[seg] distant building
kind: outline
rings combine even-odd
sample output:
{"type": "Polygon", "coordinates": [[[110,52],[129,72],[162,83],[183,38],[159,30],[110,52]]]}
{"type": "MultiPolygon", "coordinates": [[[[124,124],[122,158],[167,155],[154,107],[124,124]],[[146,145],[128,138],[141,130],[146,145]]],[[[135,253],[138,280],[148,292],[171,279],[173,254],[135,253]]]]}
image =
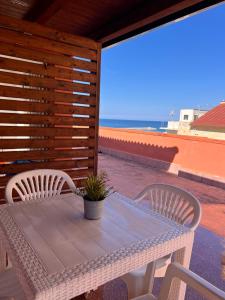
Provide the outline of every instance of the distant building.
{"type": "Polygon", "coordinates": [[[190,135],[190,131],[192,122],[203,116],[203,115],[207,113],[207,110],[195,109],[182,109],[180,112],[180,117],[178,130],[177,134],[184,135],[190,135]]]}
{"type": "Polygon", "coordinates": [[[191,126],[190,134],[196,136],[201,136],[210,138],[219,139],[225,140],[225,101],[222,101],[219,105],[215,107],[199,118],[192,123],[191,126]]]}
{"type": "Polygon", "coordinates": [[[168,123],[167,128],[165,128],[168,133],[172,133],[184,135],[190,135],[190,131],[192,122],[195,120],[196,120],[202,116],[206,113],[207,113],[207,110],[195,109],[181,109],[180,112],[180,116],[179,121],[168,121],[168,123]]]}

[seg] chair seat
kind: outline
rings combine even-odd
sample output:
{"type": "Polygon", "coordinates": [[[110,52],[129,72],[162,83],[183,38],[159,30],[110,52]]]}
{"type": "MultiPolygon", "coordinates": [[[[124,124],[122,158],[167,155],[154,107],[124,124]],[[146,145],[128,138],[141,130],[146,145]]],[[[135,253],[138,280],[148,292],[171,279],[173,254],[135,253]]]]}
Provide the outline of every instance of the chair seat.
{"type": "Polygon", "coordinates": [[[0,298],[9,297],[7,298],[12,298],[15,300],[24,300],[26,299],[23,291],[18,281],[15,273],[13,269],[14,268],[11,268],[4,271],[0,272],[0,298]]]}

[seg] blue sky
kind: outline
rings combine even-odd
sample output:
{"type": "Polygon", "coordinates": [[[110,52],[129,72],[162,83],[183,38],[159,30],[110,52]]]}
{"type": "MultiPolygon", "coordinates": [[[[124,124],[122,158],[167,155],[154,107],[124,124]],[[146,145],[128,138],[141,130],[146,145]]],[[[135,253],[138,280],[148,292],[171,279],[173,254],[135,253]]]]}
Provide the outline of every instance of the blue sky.
{"type": "Polygon", "coordinates": [[[114,47],[104,50],[102,54],[101,96],[100,118],[106,118],[141,120],[167,120],[170,111],[175,110],[177,116],[181,108],[210,108],[216,105],[225,98],[225,4],[210,9],[179,22],[169,24],[147,33],[124,42],[114,47]]]}

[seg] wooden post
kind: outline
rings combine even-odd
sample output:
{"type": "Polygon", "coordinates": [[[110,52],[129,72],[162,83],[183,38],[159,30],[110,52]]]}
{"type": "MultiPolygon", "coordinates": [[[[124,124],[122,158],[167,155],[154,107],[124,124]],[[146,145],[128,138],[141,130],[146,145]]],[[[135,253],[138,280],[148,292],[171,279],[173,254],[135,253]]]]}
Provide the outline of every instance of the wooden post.
{"type": "Polygon", "coordinates": [[[101,46],[100,42],[97,46],[97,73],[96,92],[96,104],[95,123],[95,148],[94,167],[94,175],[97,175],[98,167],[98,147],[99,129],[99,117],[100,99],[100,89],[101,71],[101,46]]]}

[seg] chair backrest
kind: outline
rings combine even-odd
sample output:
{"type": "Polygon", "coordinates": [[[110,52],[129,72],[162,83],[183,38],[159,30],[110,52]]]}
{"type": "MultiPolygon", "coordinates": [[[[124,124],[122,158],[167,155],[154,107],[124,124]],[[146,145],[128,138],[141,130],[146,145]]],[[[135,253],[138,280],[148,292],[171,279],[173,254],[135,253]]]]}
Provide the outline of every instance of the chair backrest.
{"type": "Polygon", "coordinates": [[[186,191],[170,185],[164,184],[152,184],[144,189],[135,199],[136,202],[146,199],[149,203],[151,208],[161,214],[171,219],[180,224],[184,224],[193,230],[195,230],[199,223],[201,218],[201,207],[199,202],[193,195],[186,191]]]}
{"type": "Polygon", "coordinates": [[[172,285],[174,279],[177,278],[184,282],[189,286],[195,290],[201,295],[205,298],[211,300],[225,300],[225,292],[224,292],[213,285],[207,281],[191,271],[186,269],[179,264],[177,263],[173,263],[168,266],[160,291],[160,293],[158,299],[159,300],[163,300],[172,299],[168,297],[170,297],[170,293],[172,285]]]}
{"type": "Polygon", "coordinates": [[[71,191],[75,191],[76,189],[75,185],[70,176],[64,172],[60,170],[46,169],[39,169],[35,170],[23,172],[16,175],[9,180],[5,192],[5,196],[7,201],[13,203],[13,194],[14,190],[23,201],[34,200],[44,198],[50,198],[61,194],[62,188],[66,183],[71,191]]]}

